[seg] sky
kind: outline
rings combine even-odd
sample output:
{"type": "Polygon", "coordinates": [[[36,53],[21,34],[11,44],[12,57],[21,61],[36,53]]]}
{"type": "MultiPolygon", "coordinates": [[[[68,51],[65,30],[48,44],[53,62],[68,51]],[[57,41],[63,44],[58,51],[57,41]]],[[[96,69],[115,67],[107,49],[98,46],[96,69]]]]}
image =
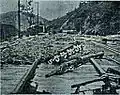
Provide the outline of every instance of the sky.
{"type": "MultiPolygon", "coordinates": [[[[76,9],[74,8],[78,7],[80,1],[78,0],[79,1],[67,0],[68,1],[64,0],[32,0],[35,2],[33,3],[34,9],[35,14],[36,12],[36,5],[35,3],[36,1],[39,2],[40,10],[39,8],[40,12],[40,16],[42,16],[42,17],[47,19],[50,20],[60,17],[64,15],[68,12],[71,12],[69,11],[76,9]]],[[[11,11],[16,11],[17,9],[17,1],[19,0],[0,0],[0,13],[3,13],[11,11]]],[[[21,4],[25,4],[25,1],[27,0],[21,0],[21,4]]]]}
{"type": "MultiPolygon", "coordinates": [[[[50,20],[60,17],[64,15],[68,12],[72,11],[73,10],[77,7],[79,6],[79,2],[82,1],[113,1],[111,0],[32,0],[34,1],[33,5],[34,7],[34,11],[36,14],[36,7],[35,2],[40,2],[39,3],[40,9],[39,8],[40,12],[40,16],[42,16],[42,17],[47,19],[50,20]]],[[[11,11],[16,11],[17,9],[17,1],[19,0],[0,0],[0,13],[3,13],[11,11]]],[[[25,4],[25,1],[27,0],[21,0],[21,3],[24,4],[25,4]]],[[[118,0],[113,0],[116,1],[120,1],[118,0]]]]}

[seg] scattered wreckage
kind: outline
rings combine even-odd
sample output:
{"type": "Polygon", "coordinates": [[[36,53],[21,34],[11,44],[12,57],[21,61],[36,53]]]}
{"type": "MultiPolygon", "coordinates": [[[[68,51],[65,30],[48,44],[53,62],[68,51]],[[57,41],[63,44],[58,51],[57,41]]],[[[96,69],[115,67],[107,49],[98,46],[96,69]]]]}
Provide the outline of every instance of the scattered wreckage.
{"type": "Polygon", "coordinates": [[[57,70],[52,71],[48,74],[44,76],[46,77],[49,77],[55,75],[60,75],[70,71],[72,71],[78,67],[86,63],[84,62],[93,57],[94,58],[101,57],[105,54],[102,52],[100,52],[96,54],[91,54],[80,57],[80,55],[78,56],[79,55],[74,56],[74,58],[73,60],[71,56],[71,60],[66,62],[62,63],[57,70]],[[75,57],[76,57],[76,58],[75,59],[75,57]]]}
{"type": "Polygon", "coordinates": [[[81,92],[85,93],[87,91],[91,91],[89,90],[93,91],[93,94],[116,94],[114,95],[118,94],[116,95],[120,94],[116,92],[118,91],[115,90],[120,89],[120,72],[115,70],[111,68],[108,68],[107,71],[104,71],[101,67],[95,60],[94,58],[90,58],[90,61],[95,68],[100,77],[100,78],[95,79],[93,80],[87,81],[83,83],[77,84],[72,85],[71,87],[73,88],[77,88],[74,93],[75,94],[79,94],[81,92]],[[99,81],[103,81],[104,83],[101,88],[94,89],[90,89],[81,91],[80,88],[82,86],[86,86],[84,85],[90,84],[94,82],[98,82],[99,81]]]}
{"type": "MultiPolygon", "coordinates": [[[[97,53],[90,52],[93,50],[84,50],[84,46],[81,42],[80,44],[73,44],[57,52],[55,55],[48,57],[41,56],[39,59],[34,62],[33,66],[25,75],[20,81],[20,82],[16,87],[13,93],[19,93],[23,91],[24,89],[24,88],[28,90],[29,91],[24,93],[28,93],[32,87],[28,88],[31,84],[31,80],[35,75],[35,71],[37,67],[37,65],[41,63],[45,63],[53,65],[60,65],[58,68],[45,75],[45,78],[47,78],[51,77],[55,75],[61,75],[70,72],[72,72],[82,65],[84,65],[89,62],[90,63],[92,64],[99,75],[99,78],[97,78],[93,80],[87,81],[83,83],[77,84],[72,85],[71,88],[76,88],[74,94],[78,94],[82,92],[85,93],[87,91],[93,91],[93,94],[118,94],[116,90],[119,89],[120,89],[120,73],[119,71],[112,68],[108,67],[107,71],[106,71],[97,63],[95,59],[101,59],[106,58],[102,56],[104,56],[104,52],[95,52],[97,53]],[[80,87],[89,84],[96,82],[100,82],[98,81],[103,81],[104,83],[105,84],[101,86],[101,88],[90,89],[86,90],[80,90],[80,87]],[[28,85],[27,88],[25,85],[28,85]]],[[[38,85],[36,84],[34,91],[34,92],[29,92],[31,93],[41,94],[38,92],[36,92],[37,87],[38,85]]],[[[118,64],[119,64],[119,62],[113,59],[107,57],[106,59],[109,60],[111,60],[118,64]]],[[[40,93],[45,93],[47,94],[50,92],[43,91],[43,92],[40,93]]]]}
{"type": "MultiPolygon", "coordinates": [[[[81,55],[80,51],[79,53],[78,51],[75,55],[73,52],[73,55],[69,56],[64,58],[64,60],[58,68],[45,75],[46,78],[48,78],[55,75],[60,75],[64,74],[68,72],[72,72],[73,71],[80,66],[86,64],[84,63],[90,62],[92,64],[99,75],[99,78],[93,80],[87,81],[83,83],[77,84],[75,84],[70,87],[75,88],[76,88],[75,92],[71,94],[78,94],[82,92],[85,94],[86,91],[92,91],[94,95],[95,94],[118,94],[117,91],[117,89],[120,89],[120,73],[119,71],[112,68],[108,67],[107,71],[106,71],[102,68],[101,67],[95,60],[96,59],[102,59],[104,55],[104,52],[99,52],[94,54],[90,54],[90,52],[89,52],[85,55],[81,55]],[[98,81],[103,81],[104,83],[105,84],[100,87],[102,88],[97,88],[93,89],[83,90],[81,92],[80,87],[82,86],[86,86],[84,85],[90,84],[96,82],[100,82],[98,81]]],[[[117,63],[118,65],[119,63],[119,62],[113,59],[108,58],[108,60],[111,60],[117,63]]]]}

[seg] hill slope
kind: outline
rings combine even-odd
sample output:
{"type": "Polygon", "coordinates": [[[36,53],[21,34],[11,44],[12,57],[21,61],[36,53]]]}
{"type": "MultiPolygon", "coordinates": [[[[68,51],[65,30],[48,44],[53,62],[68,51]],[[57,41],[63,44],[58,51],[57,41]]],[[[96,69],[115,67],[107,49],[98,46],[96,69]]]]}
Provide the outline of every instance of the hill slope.
{"type": "MultiPolygon", "coordinates": [[[[17,21],[18,17],[17,19],[18,13],[15,11],[10,11],[12,12],[8,12],[6,13],[0,14],[0,23],[3,24],[7,24],[15,26],[17,28],[18,19],[17,21]]],[[[28,27],[28,22],[25,15],[21,14],[21,29],[24,30],[28,27]]],[[[46,23],[49,21],[44,18],[40,17],[39,17],[39,19],[42,23],[46,23]]],[[[36,20],[37,17],[36,16],[34,20],[36,20]]]]}
{"type": "Polygon", "coordinates": [[[102,2],[99,1],[97,2],[92,1],[94,2],[80,2],[79,7],[73,11],[66,14],[65,16],[55,19],[48,24],[49,25],[48,29],[50,29],[52,27],[54,29],[60,29],[61,26],[68,20],[67,24],[62,28],[65,29],[72,29],[74,27],[77,31],[78,32],[82,32],[82,34],[89,34],[98,35],[102,35],[117,34],[120,30],[120,3],[119,1],[113,2],[107,2],[109,1],[105,2],[106,1],[102,2]],[[69,27],[69,26],[73,26],[73,27],[69,27]]]}

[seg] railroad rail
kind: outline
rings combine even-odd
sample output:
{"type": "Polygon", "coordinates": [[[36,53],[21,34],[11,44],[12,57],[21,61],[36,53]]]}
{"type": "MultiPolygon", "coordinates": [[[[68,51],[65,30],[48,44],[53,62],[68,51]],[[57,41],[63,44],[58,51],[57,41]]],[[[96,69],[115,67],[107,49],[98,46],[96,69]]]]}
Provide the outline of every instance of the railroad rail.
{"type": "Polygon", "coordinates": [[[99,46],[108,50],[118,55],[120,55],[120,51],[117,50],[109,46],[99,43],[98,43],[94,41],[90,41],[97,46],[99,46]]]}
{"type": "Polygon", "coordinates": [[[95,41],[95,39],[82,38],[82,39],[87,41],[88,40],[89,40],[95,45],[103,48],[109,50],[109,51],[114,53],[118,55],[120,55],[120,51],[117,50],[111,47],[101,43],[95,41]]]}

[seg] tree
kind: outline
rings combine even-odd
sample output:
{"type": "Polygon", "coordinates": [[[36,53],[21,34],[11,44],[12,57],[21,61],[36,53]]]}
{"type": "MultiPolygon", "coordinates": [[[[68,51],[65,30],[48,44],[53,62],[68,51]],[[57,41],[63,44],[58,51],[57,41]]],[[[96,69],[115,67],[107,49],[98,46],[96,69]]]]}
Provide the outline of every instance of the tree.
{"type": "Polygon", "coordinates": [[[26,5],[22,4],[21,5],[21,10],[22,14],[24,14],[27,18],[29,25],[30,26],[34,23],[34,19],[35,15],[34,16],[32,4],[33,0],[29,0],[26,5]]]}

